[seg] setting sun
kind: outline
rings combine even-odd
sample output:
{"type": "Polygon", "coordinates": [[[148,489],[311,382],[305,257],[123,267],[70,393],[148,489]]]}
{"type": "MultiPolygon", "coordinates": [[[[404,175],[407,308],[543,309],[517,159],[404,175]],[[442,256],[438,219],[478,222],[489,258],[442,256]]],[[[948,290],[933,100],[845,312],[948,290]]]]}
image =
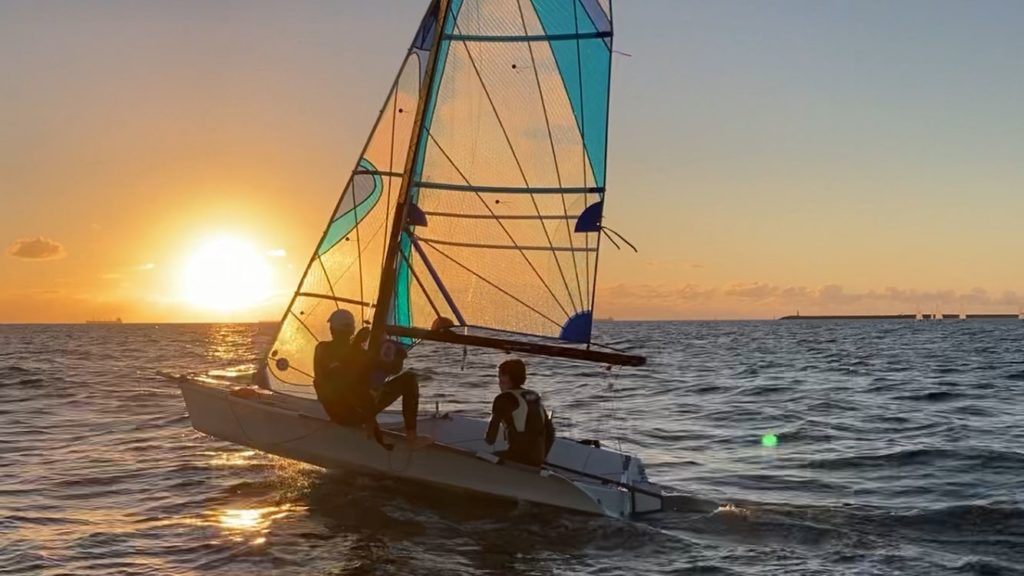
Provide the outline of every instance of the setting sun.
{"type": "Polygon", "coordinates": [[[182,283],[182,295],[187,302],[199,308],[226,311],[244,309],[260,303],[271,295],[271,269],[264,256],[249,243],[234,237],[219,237],[203,243],[190,257],[183,270],[182,283]]]}

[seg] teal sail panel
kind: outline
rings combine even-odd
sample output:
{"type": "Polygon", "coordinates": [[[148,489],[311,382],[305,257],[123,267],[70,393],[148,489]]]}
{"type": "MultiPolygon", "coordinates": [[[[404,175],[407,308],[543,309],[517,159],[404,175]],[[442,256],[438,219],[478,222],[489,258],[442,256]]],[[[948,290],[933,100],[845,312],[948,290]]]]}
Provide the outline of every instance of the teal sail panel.
{"type": "Polygon", "coordinates": [[[383,190],[383,180],[376,168],[365,158],[361,158],[357,166],[366,172],[355,175],[352,181],[353,193],[361,197],[354,199],[354,206],[334,219],[330,224],[319,246],[317,253],[322,256],[351,233],[356,227],[360,219],[368,213],[376,204],[380,198],[383,190]]]}
{"type": "Polygon", "coordinates": [[[604,186],[607,124],[611,57],[610,37],[597,36],[598,32],[611,32],[609,20],[595,0],[531,0],[546,34],[554,36],[577,35],[582,38],[556,41],[550,43],[565,89],[571,103],[574,116],[585,143],[586,150],[592,165],[595,186],[604,186]],[[599,30],[599,23],[607,28],[599,30]]]}

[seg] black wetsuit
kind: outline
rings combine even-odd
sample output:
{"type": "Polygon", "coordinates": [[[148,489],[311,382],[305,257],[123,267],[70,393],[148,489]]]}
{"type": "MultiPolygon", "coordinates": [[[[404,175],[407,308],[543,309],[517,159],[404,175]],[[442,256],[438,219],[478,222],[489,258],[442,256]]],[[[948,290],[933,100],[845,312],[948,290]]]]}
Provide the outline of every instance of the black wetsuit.
{"type": "Polygon", "coordinates": [[[497,436],[499,425],[504,425],[509,449],[496,453],[503,458],[532,466],[542,466],[554,441],[554,427],[543,406],[540,395],[528,389],[520,388],[500,393],[493,401],[491,418],[485,439],[488,444],[493,444],[497,436]]]}
{"type": "Polygon", "coordinates": [[[404,372],[382,382],[377,386],[370,386],[375,376],[380,374],[391,375],[401,371],[404,354],[399,354],[392,362],[374,358],[359,344],[333,340],[318,343],[314,353],[314,386],[318,398],[330,418],[339,424],[356,426],[364,424],[375,426],[375,416],[402,396],[403,417],[406,430],[415,430],[419,398],[417,377],[411,372],[404,372]]]}

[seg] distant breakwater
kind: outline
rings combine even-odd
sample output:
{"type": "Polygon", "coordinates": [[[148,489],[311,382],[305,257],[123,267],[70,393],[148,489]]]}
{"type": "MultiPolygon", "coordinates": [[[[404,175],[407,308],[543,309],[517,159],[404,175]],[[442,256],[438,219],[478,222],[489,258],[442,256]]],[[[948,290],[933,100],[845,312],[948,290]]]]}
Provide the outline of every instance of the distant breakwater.
{"type": "Polygon", "coordinates": [[[778,320],[939,320],[943,319],[950,320],[1017,320],[1022,318],[1019,314],[912,314],[878,315],[797,315],[779,317],[778,320]]]}

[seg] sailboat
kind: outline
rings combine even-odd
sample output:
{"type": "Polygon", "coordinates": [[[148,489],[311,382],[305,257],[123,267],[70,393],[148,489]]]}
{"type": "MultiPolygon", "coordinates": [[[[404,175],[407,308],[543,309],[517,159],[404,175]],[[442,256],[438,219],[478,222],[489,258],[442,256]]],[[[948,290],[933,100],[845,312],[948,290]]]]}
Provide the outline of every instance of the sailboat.
{"type": "Polygon", "coordinates": [[[370,343],[385,339],[410,351],[421,341],[621,366],[642,366],[645,358],[599,346],[591,338],[604,205],[612,25],[610,0],[433,0],[427,9],[375,124],[286,311],[265,364],[256,375],[260,386],[235,389],[209,378],[185,378],[179,383],[194,428],[211,436],[330,469],[357,469],[497,496],[616,517],[662,510],[666,489],[649,481],[640,458],[590,443],[558,437],[541,469],[499,460],[484,441],[487,421],[461,414],[421,414],[417,428],[435,441],[419,450],[403,442],[400,413],[387,411],[377,416],[391,449],[385,449],[359,430],[330,422],[312,389],[314,346],[328,337],[328,316],[343,307],[371,329],[370,343]]]}

